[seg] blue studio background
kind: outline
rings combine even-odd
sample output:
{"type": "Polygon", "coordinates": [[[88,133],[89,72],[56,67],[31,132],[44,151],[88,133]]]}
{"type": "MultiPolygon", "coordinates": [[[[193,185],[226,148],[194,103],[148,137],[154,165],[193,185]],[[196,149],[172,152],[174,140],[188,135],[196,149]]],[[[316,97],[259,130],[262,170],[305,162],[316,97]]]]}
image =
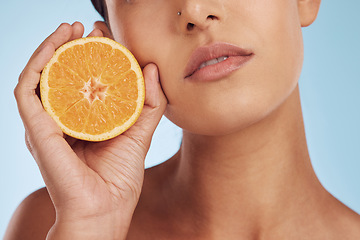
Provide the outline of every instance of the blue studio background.
{"type": "MultiPolygon", "coordinates": [[[[327,190],[356,212],[360,214],[360,93],[360,17],[359,13],[360,1],[354,0],[345,1],[323,1],[317,20],[313,25],[303,30],[305,46],[305,61],[300,83],[304,117],[309,150],[315,170],[320,180],[327,190]]],[[[29,194],[44,185],[39,171],[34,160],[28,152],[24,142],[24,129],[18,113],[13,93],[20,73],[35,49],[61,22],[81,21],[84,25],[86,34],[91,31],[93,22],[100,19],[89,0],[39,0],[35,1],[17,0],[16,1],[0,1],[0,79],[1,83],[0,92],[0,214],[0,237],[2,238],[9,220],[17,205],[29,194]]],[[[181,137],[181,130],[164,118],[156,131],[151,148],[146,160],[146,167],[155,165],[167,159],[178,149],[181,137]]]]}

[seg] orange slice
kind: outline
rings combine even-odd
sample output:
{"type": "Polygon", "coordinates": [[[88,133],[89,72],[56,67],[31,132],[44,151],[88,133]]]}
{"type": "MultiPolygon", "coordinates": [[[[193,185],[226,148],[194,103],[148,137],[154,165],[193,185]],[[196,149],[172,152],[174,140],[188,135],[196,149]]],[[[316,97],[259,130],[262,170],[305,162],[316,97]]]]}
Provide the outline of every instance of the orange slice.
{"type": "Polygon", "coordinates": [[[144,80],[140,66],[130,51],[120,44],[110,39],[103,37],[87,37],[68,42],[57,49],[54,55],[43,70],[40,82],[41,99],[45,109],[67,135],[83,140],[94,141],[103,141],[119,135],[133,125],[140,115],[144,103],[145,93],[144,80]]]}

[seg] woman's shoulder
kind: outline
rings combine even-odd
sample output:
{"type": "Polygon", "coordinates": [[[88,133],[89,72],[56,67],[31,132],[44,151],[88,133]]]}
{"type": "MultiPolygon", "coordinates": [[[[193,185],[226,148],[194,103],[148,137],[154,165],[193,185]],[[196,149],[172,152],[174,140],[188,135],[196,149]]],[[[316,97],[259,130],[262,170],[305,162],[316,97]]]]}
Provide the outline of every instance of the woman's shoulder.
{"type": "Polygon", "coordinates": [[[360,239],[360,215],[342,203],[340,203],[338,209],[335,209],[335,214],[332,219],[333,219],[333,223],[335,223],[336,227],[334,225],[334,229],[336,229],[339,234],[339,237],[342,236],[342,239],[360,239]]]}
{"type": "Polygon", "coordinates": [[[298,223],[298,229],[301,236],[307,236],[306,239],[324,239],[335,240],[339,239],[348,240],[356,240],[360,239],[360,215],[351,209],[329,193],[327,193],[328,197],[323,199],[319,199],[319,203],[321,207],[314,208],[312,212],[307,212],[303,214],[299,214],[301,219],[298,223]]]}
{"type": "Polygon", "coordinates": [[[27,240],[36,239],[45,239],[48,232],[54,223],[55,221],[55,210],[47,190],[46,188],[42,188],[28,195],[20,204],[14,213],[9,223],[7,230],[5,234],[4,239],[29,239],[27,240]]]}
{"type": "MultiPolygon", "coordinates": [[[[44,187],[32,193],[23,200],[17,208],[12,217],[8,225],[4,238],[4,240],[13,239],[24,239],[31,240],[46,239],[47,234],[54,223],[56,218],[55,209],[48,192],[46,188],[44,187]]],[[[140,218],[145,216],[148,211],[144,211],[141,206],[151,204],[149,203],[157,200],[155,191],[158,187],[158,183],[162,181],[163,173],[167,173],[168,169],[169,168],[163,169],[164,165],[169,165],[164,163],[146,170],[145,173],[144,189],[145,193],[142,193],[142,197],[140,202],[146,204],[140,204],[135,211],[140,218]],[[148,200],[152,199],[152,201],[148,200]]],[[[131,224],[133,230],[143,226],[136,221],[131,224]]]]}

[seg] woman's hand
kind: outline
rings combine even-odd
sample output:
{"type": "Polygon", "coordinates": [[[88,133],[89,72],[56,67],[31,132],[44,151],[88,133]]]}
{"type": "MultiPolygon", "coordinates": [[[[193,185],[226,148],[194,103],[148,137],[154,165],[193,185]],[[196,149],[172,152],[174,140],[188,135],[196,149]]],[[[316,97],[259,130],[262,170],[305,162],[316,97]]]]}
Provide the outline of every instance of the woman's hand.
{"type": "MultiPolygon", "coordinates": [[[[142,187],[144,172],[144,160],[150,145],[153,133],[164,112],[166,105],[166,99],[161,89],[157,69],[153,63],[148,65],[143,69],[146,88],[146,96],[144,108],[138,121],[127,131],[115,138],[107,141],[96,143],[80,141],[65,136],[57,125],[44,110],[36,92],[39,82],[41,72],[58,47],[71,40],[82,37],[84,30],[83,25],[77,22],[72,25],[63,24],[39,46],[20,75],[18,84],[15,89],[15,96],[17,100],[19,111],[25,127],[27,146],[38,164],[56,211],[56,221],[48,235],[48,239],[125,239],[133,212],[137,204],[142,187]]],[[[95,30],[89,35],[94,36],[102,36],[102,31],[95,30]]]]}

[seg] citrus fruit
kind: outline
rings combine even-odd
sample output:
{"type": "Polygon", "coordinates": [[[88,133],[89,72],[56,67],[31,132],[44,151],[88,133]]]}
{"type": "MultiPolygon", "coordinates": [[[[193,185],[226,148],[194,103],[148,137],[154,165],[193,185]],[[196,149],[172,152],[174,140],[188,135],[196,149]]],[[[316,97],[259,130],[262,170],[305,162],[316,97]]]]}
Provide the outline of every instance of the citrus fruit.
{"type": "Polygon", "coordinates": [[[45,109],[66,134],[79,139],[91,141],[103,141],[114,137],[124,132],[138,119],[144,104],[145,92],[144,80],[140,66],[130,51],[120,44],[108,38],[102,37],[88,37],[71,41],[63,45],[56,50],[54,55],[42,71],[40,83],[41,100],[45,109]]]}

